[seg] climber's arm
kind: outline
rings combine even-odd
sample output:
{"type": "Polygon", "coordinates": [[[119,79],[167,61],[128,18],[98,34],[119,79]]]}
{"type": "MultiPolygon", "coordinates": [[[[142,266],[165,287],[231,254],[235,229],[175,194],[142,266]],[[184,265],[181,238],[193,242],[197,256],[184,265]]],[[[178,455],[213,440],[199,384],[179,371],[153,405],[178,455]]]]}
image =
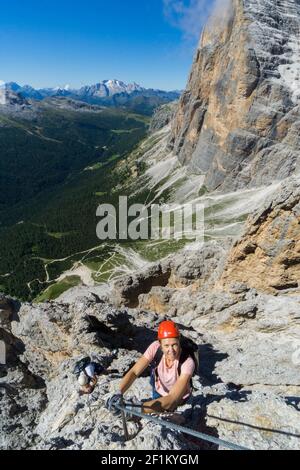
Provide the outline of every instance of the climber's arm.
{"type": "Polygon", "coordinates": [[[182,374],[177,381],[168,395],[145,403],[143,405],[143,412],[147,414],[152,413],[160,413],[166,411],[174,411],[179,405],[187,391],[191,379],[191,375],[187,374],[182,374]]]}
{"type": "Polygon", "coordinates": [[[123,394],[128,390],[133,383],[143,372],[149,365],[150,363],[148,359],[147,360],[145,356],[142,356],[137,362],[129,371],[124,377],[120,385],[120,392],[123,394]]]}

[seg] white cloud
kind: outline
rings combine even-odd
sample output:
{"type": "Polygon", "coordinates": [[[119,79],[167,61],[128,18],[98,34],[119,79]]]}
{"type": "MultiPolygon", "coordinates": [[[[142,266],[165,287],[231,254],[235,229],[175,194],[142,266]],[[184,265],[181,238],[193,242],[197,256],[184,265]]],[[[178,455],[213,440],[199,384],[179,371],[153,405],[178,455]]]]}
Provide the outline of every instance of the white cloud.
{"type": "Polygon", "coordinates": [[[211,14],[208,23],[208,27],[215,28],[213,27],[218,26],[220,27],[225,26],[225,25],[232,16],[234,11],[233,3],[232,0],[215,0],[213,6],[211,14]]]}
{"type": "Polygon", "coordinates": [[[230,0],[216,0],[212,1],[208,0],[163,0],[164,12],[165,17],[170,24],[182,31],[184,39],[190,41],[198,41],[203,27],[212,13],[215,19],[216,20],[222,21],[224,13],[226,14],[231,7],[232,1],[230,0]]]}
{"type": "Polygon", "coordinates": [[[211,8],[206,0],[163,0],[165,17],[171,25],[181,30],[186,40],[198,40],[201,30],[209,15],[211,8]]]}

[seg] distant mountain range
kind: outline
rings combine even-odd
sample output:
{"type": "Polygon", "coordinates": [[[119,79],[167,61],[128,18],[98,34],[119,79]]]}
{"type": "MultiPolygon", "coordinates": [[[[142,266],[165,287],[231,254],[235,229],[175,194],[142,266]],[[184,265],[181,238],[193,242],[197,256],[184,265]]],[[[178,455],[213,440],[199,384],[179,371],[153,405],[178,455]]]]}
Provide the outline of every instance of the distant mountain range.
{"type": "Polygon", "coordinates": [[[113,96],[122,93],[127,93],[129,94],[136,91],[143,92],[147,90],[135,83],[131,84],[125,84],[124,82],[117,80],[105,80],[94,85],[81,87],[80,89],[72,89],[69,84],[63,87],[47,88],[36,89],[29,85],[22,86],[15,82],[10,82],[5,84],[6,88],[18,93],[20,93],[26,98],[38,99],[40,100],[46,97],[59,96],[69,96],[74,95],[80,97],[93,96],[91,97],[103,98],[113,96]]]}
{"type": "Polygon", "coordinates": [[[155,89],[146,89],[135,83],[127,84],[121,81],[115,79],[113,80],[105,80],[94,85],[88,86],[84,86],[79,89],[73,89],[68,85],[61,87],[36,89],[29,85],[22,86],[15,82],[9,82],[3,85],[7,92],[12,92],[21,96],[21,98],[41,101],[47,98],[60,97],[64,97],[85,102],[90,104],[101,105],[111,107],[126,107],[133,111],[151,115],[154,109],[163,104],[176,100],[180,97],[181,92],[177,90],[173,91],[166,91],[155,89]]]}
{"type": "Polygon", "coordinates": [[[73,89],[68,85],[61,87],[36,89],[29,85],[22,86],[15,82],[10,82],[5,84],[5,88],[21,95],[25,98],[40,100],[50,97],[55,97],[62,96],[89,102],[94,101],[100,101],[122,95],[127,96],[131,95],[138,96],[152,96],[165,97],[170,101],[179,98],[181,91],[176,90],[172,91],[165,91],[157,89],[146,89],[135,83],[127,84],[121,81],[115,79],[113,80],[105,80],[90,86],[84,86],[79,89],[73,89]]]}

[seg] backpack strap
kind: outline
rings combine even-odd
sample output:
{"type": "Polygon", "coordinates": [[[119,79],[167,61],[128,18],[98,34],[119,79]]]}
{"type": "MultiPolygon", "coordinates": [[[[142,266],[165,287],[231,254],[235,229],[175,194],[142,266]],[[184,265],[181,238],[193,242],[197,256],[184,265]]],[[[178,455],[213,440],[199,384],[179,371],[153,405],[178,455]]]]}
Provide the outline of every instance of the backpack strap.
{"type": "MultiPolygon", "coordinates": [[[[181,374],[181,368],[183,363],[189,358],[191,358],[195,364],[195,360],[193,352],[189,349],[184,348],[184,345],[179,359],[178,372],[179,377],[181,374]]],[[[192,376],[190,380],[190,385],[191,389],[194,389],[193,381],[192,376]]],[[[196,367],[196,364],[195,365],[196,367]]]]}
{"type": "Polygon", "coordinates": [[[161,349],[161,347],[159,347],[157,351],[151,364],[152,371],[152,375],[153,373],[156,379],[158,379],[159,378],[158,373],[158,367],[163,357],[163,353],[161,349]]]}
{"type": "MultiPolygon", "coordinates": [[[[158,367],[162,359],[163,355],[163,353],[160,347],[159,347],[151,364],[152,371],[155,375],[156,379],[158,379],[159,378],[158,373],[158,367]]],[[[194,359],[193,354],[190,349],[183,346],[181,354],[179,359],[178,370],[178,374],[180,377],[181,373],[181,368],[183,363],[184,363],[190,356],[194,362],[194,359]]],[[[192,378],[191,380],[191,386],[192,384],[192,378]]]]}
{"type": "Polygon", "coordinates": [[[192,355],[191,355],[189,350],[188,350],[183,347],[182,350],[179,360],[178,370],[178,374],[180,377],[181,373],[181,368],[183,363],[190,357],[193,359],[192,355]]]}

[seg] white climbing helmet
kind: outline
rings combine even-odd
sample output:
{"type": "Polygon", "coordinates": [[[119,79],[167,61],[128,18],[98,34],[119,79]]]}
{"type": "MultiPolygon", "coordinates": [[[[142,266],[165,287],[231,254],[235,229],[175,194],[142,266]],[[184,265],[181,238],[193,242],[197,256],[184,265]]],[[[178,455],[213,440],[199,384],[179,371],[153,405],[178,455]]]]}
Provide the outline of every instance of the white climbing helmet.
{"type": "Polygon", "coordinates": [[[88,384],[89,380],[87,376],[84,371],[82,372],[81,372],[78,378],[78,382],[80,386],[84,386],[88,384]]]}

